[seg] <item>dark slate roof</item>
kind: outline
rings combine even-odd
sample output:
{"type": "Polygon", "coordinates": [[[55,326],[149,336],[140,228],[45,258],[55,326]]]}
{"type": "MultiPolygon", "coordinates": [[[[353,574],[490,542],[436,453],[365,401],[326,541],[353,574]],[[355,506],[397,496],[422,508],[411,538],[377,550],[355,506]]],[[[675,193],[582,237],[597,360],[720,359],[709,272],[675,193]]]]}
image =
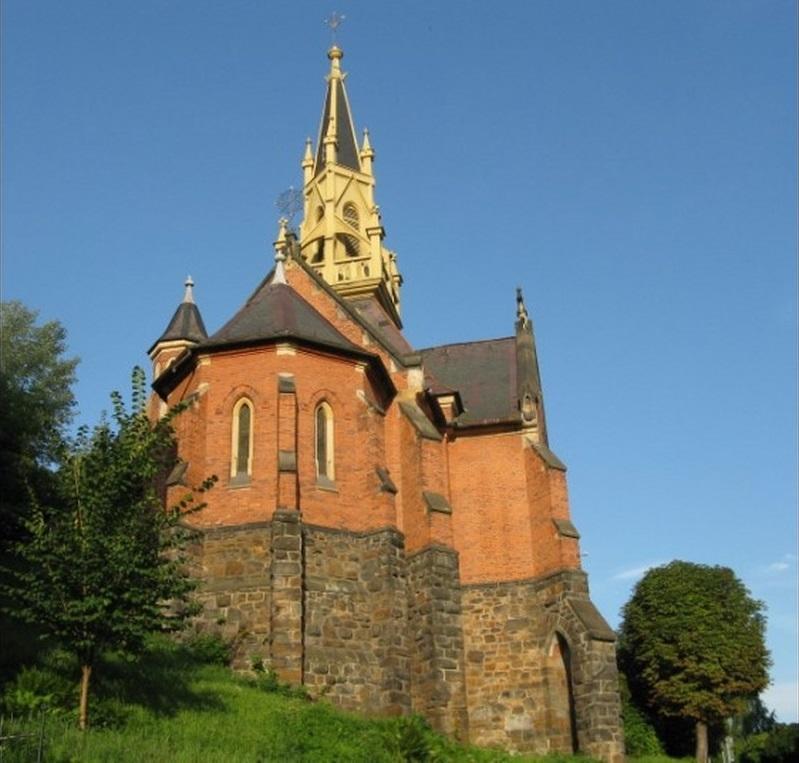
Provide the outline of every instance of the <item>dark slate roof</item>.
{"type": "Polygon", "coordinates": [[[211,348],[251,344],[282,338],[292,338],[363,356],[368,353],[351,342],[288,285],[269,283],[265,280],[230,321],[203,343],[202,348],[211,348]]]}
{"type": "Polygon", "coordinates": [[[319,174],[324,169],[325,163],[325,155],[324,138],[326,134],[330,117],[331,103],[333,88],[337,88],[336,95],[336,115],[337,164],[348,167],[353,170],[360,171],[360,160],[347,98],[345,89],[341,80],[333,78],[328,85],[320,130],[315,167],[315,174],[319,174]]]}
{"type": "MultiPolygon", "coordinates": [[[[355,307],[355,302],[344,298],[329,285],[319,273],[299,255],[298,247],[292,255],[292,261],[303,269],[310,278],[317,284],[319,288],[330,296],[352,320],[366,332],[401,364],[405,366],[404,359],[406,353],[389,341],[387,334],[379,330],[371,320],[367,320],[364,314],[355,307]]],[[[398,331],[403,343],[408,344],[402,334],[398,331]]],[[[267,280],[271,279],[272,273],[267,276],[267,280]]]]}
{"type": "Polygon", "coordinates": [[[442,385],[459,391],[465,410],[457,419],[459,425],[489,424],[519,419],[516,385],[516,343],[514,337],[498,339],[447,345],[420,350],[426,375],[424,384],[434,388],[442,385]]]}
{"type": "Polygon", "coordinates": [[[349,301],[358,314],[371,328],[372,332],[378,336],[382,343],[391,347],[394,354],[400,356],[414,352],[412,347],[402,333],[400,329],[388,315],[377,299],[373,296],[362,298],[349,301]]]}
{"type": "Polygon", "coordinates": [[[207,332],[197,305],[191,302],[182,302],[177,309],[164,332],[155,343],[180,340],[187,340],[195,342],[201,342],[207,338],[207,332]]]}

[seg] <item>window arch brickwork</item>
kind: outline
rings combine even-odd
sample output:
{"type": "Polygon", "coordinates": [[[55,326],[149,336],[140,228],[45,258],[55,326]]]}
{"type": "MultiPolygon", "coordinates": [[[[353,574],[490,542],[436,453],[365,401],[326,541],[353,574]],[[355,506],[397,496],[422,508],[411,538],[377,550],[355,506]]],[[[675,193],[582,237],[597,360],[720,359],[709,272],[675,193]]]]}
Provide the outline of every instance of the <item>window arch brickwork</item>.
{"type": "Polygon", "coordinates": [[[321,484],[332,484],[335,479],[335,459],[334,420],[332,408],[327,401],[322,401],[314,409],[314,442],[315,464],[317,481],[321,484]]]}
{"type": "Polygon", "coordinates": [[[230,470],[231,482],[247,483],[252,475],[254,419],[252,402],[246,397],[242,397],[234,406],[232,414],[231,445],[231,465],[230,470]]]}

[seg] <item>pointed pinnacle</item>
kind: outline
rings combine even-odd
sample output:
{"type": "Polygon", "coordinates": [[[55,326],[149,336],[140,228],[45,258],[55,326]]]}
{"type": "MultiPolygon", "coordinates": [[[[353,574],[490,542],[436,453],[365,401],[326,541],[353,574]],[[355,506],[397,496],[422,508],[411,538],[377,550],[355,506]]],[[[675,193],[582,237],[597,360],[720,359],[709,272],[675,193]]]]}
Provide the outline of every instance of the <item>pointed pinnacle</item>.
{"type": "Polygon", "coordinates": [[[192,304],[194,303],[193,293],[194,281],[190,275],[188,275],[184,283],[185,289],[183,303],[192,304]]]}
{"type": "Polygon", "coordinates": [[[272,284],[286,284],[284,264],[286,256],[288,220],[282,216],[279,221],[279,231],[277,240],[274,242],[275,252],[275,269],[272,284]]]}

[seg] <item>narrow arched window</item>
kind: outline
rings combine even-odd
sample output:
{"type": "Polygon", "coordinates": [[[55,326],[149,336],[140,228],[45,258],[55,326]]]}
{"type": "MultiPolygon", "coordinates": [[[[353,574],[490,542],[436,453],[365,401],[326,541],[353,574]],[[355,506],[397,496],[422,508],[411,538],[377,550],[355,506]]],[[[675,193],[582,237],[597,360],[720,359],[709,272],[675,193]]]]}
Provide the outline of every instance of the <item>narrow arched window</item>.
{"type": "Polygon", "coordinates": [[[332,410],[326,402],[321,402],[315,410],[315,459],[317,480],[321,483],[332,483],[335,477],[334,458],[334,427],[332,410]]]}
{"type": "Polygon", "coordinates": [[[253,431],[253,415],[252,406],[249,400],[242,398],[233,408],[231,462],[231,477],[235,482],[247,482],[252,471],[253,431]]]}

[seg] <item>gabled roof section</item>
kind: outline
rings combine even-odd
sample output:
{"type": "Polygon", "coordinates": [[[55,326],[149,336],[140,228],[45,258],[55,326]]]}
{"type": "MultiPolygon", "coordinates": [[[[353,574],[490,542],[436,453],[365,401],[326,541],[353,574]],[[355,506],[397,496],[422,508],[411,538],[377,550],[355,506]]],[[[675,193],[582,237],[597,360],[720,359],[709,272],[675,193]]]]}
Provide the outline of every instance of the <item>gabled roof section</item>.
{"type": "Polygon", "coordinates": [[[434,389],[447,388],[459,391],[465,410],[457,419],[457,425],[464,426],[492,424],[519,420],[516,390],[516,343],[513,337],[447,345],[420,350],[425,371],[425,385],[434,389]]]}
{"type": "Polygon", "coordinates": [[[234,317],[202,344],[202,349],[253,344],[284,338],[292,338],[352,354],[367,355],[365,351],[351,342],[287,284],[270,282],[265,279],[234,317]]]}

